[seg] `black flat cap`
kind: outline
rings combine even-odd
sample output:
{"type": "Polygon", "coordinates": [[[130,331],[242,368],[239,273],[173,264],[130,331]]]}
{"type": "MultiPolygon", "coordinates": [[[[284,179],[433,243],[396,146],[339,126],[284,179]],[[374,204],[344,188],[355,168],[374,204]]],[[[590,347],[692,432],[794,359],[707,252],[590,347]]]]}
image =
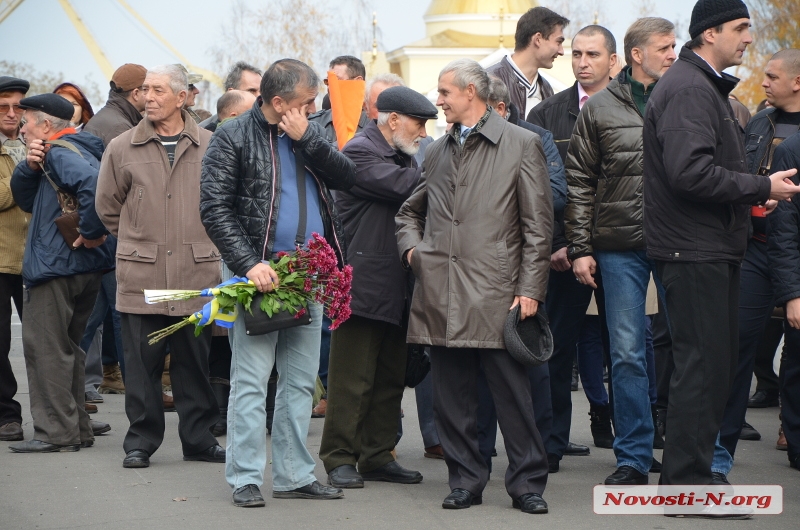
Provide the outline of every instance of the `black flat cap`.
{"type": "Polygon", "coordinates": [[[376,105],[378,112],[385,113],[394,112],[405,115],[423,119],[435,119],[438,115],[436,107],[423,95],[407,87],[401,86],[395,86],[387,89],[380,93],[377,99],[376,105]]]}
{"type": "Polygon", "coordinates": [[[13,91],[18,91],[24,94],[28,91],[30,87],[30,83],[25,80],[8,76],[0,76],[0,92],[13,91]]]}
{"type": "Polygon", "coordinates": [[[521,307],[518,305],[508,313],[504,328],[504,338],[506,349],[514,359],[526,366],[537,366],[547,362],[553,353],[553,338],[546,315],[540,306],[535,316],[520,320],[520,313],[521,307]]]}
{"type": "Polygon", "coordinates": [[[37,110],[54,117],[66,120],[71,120],[74,114],[74,107],[68,100],[61,96],[53,93],[47,93],[25,98],[20,101],[20,107],[27,109],[37,110]]]}

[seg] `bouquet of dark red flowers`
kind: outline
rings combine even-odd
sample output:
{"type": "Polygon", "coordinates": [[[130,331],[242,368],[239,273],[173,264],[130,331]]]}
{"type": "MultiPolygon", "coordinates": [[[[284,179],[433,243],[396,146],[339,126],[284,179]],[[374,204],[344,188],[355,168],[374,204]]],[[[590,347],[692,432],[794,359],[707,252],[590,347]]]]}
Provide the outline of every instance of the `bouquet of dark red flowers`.
{"type": "MultiPolygon", "coordinates": [[[[258,308],[270,317],[282,310],[288,311],[298,318],[305,314],[309,302],[322,304],[325,314],[333,321],[329,329],[333,330],[350,317],[352,269],[349,265],[340,270],[335,252],[322,236],[314,232],[305,249],[299,247],[292,253],[281,252],[269,264],[278,275],[279,283],[275,289],[265,293],[258,308]]],[[[184,300],[205,296],[214,297],[202,309],[178,323],[149,335],[151,345],[185,326],[192,324],[196,325],[195,334],[199,335],[204,327],[213,322],[223,327],[232,328],[240,305],[252,314],[252,301],[258,292],[254,284],[246,278],[235,277],[213,288],[201,290],[144,290],[146,303],[156,303],[175,300],[184,300]]]]}

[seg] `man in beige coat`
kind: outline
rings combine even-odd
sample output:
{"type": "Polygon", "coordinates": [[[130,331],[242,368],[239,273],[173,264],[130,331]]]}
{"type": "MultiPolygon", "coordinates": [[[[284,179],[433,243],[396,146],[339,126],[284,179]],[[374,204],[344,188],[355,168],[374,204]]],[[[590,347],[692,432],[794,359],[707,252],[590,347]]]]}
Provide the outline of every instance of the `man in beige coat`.
{"type": "Polygon", "coordinates": [[[170,369],[184,459],[224,463],[226,453],[209,431],[219,418],[219,411],[207,377],[211,331],[209,327],[195,339],[193,326],[186,327],[151,347],[148,343],[148,334],[176,323],[202,307],[203,299],[146,305],[142,289],[204,289],[220,283],[219,253],[206,234],[199,217],[200,168],[211,134],[197,125],[182,108],[189,88],[186,73],[174,64],[149,70],[143,86],[147,116],[134,128],[113,139],[104,154],[98,180],[96,206],[98,214],[110,232],[117,237],[117,310],[121,313],[126,371],[126,412],[131,424],[124,442],[124,467],[149,467],[149,458],[159,447],[163,439],[165,424],[161,393],[161,376],[169,343],[171,358],[170,369]]]}
{"type": "Polygon", "coordinates": [[[514,507],[528,513],[547,513],[547,504],[542,498],[548,471],[545,449],[535,423],[526,369],[506,352],[502,329],[510,308],[520,305],[523,319],[534,316],[545,297],[548,278],[553,210],[546,160],[539,136],[509,124],[487,106],[489,77],[476,61],[464,59],[452,62],[439,74],[438,103],[453,129],[428,147],[424,164],[424,179],[396,216],[399,253],[417,276],[409,322],[408,343],[430,344],[436,425],[449,471],[451,494],[444,500],[443,508],[467,508],[482,501],[481,493],[488,480],[488,468],[478,449],[476,377],[481,363],[497,406],[498,419],[510,461],[505,483],[514,507]]]}

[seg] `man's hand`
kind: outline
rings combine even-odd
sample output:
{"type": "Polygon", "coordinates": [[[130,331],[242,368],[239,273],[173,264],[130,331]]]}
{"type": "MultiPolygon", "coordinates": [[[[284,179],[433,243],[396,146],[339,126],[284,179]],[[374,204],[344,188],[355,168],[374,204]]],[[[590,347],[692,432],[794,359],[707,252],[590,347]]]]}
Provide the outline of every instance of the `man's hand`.
{"type": "Polygon", "coordinates": [[[520,320],[535,316],[538,311],[538,306],[539,302],[537,300],[522,296],[515,296],[510,310],[514,309],[517,305],[521,305],[520,320]]]}
{"type": "Polygon", "coordinates": [[[579,283],[588,285],[594,289],[598,289],[593,277],[597,269],[596,262],[592,256],[585,256],[575,260],[573,263],[573,269],[575,276],[579,283]]]}
{"type": "Polygon", "coordinates": [[[297,141],[304,135],[308,127],[307,112],[308,105],[303,105],[301,109],[290,109],[287,113],[282,116],[281,121],[277,126],[286,133],[292,140],[297,141]]]}
{"type": "Polygon", "coordinates": [[[550,262],[551,260],[551,268],[559,272],[563,272],[569,270],[572,265],[567,256],[567,248],[563,247],[551,255],[550,262]]]}
{"type": "Polygon", "coordinates": [[[789,179],[797,173],[797,169],[789,169],[791,170],[779,171],[769,176],[771,182],[770,199],[777,200],[790,200],[795,194],[800,193],[800,186],[797,186],[789,179]]]}
{"type": "Polygon", "coordinates": [[[103,235],[102,237],[96,239],[90,240],[84,239],[83,236],[79,236],[74,243],[73,247],[76,249],[81,246],[83,246],[88,249],[94,248],[104,244],[107,238],[107,235],[103,235]]]}
{"type": "Polygon", "coordinates": [[[26,160],[28,166],[31,170],[38,171],[41,169],[40,165],[43,166],[46,153],[50,150],[50,145],[44,145],[43,141],[39,139],[33,140],[27,146],[28,150],[26,160]]]}
{"type": "Polygon", "coordinates": [[[785,315],[787,320],[792,328],[796,329],[800,329],[800,298],[796,298],[791,300],[786,303],[785,315]]]}
{"type": "Polygon", "coordinates": [[[271,291],[279,286],[279,279],[277,274],[270,266],[263,263],[259,263],[252,268],[246,273],[246,277],[254,282],[255,285],[259,292],[267,292],[271,291]]]}
{"type": "Polygon", "coordinates": [[[412,255],[415,249],[415,247],[413,247],[407,252],[406,257],[406,261],[410,267],[411,263],[412,255]]]}
{"type": "Polygon", "coordinates": [[[777,207],[779,203],[779,201],[775,200],[769,200],[764,204],[765,210],[765,215],[768,215],[774,211],[777,207]]]}

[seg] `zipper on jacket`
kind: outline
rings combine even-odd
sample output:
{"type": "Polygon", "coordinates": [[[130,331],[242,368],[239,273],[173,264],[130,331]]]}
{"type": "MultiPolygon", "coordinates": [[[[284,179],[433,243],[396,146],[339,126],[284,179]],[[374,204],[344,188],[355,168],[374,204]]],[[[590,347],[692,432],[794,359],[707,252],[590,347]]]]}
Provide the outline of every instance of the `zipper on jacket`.
{"type": "MultiPolygon", "coordinates": [[[[759,161],[758,167],[756,169],[757,172],[759,172],[763,166],[763,162],[770,152],[768,147],[767,150],[759,161]]],[[[773,139],[775,132],[775,127],[770,114],[767,119],[772,129],[772,133],[773,139]]],[[[763,136],[759,136],[759,140],[758,140],[757,144],[759,144],[763,136]]]]}
{"type": "Polygon", "coordinates": [[[268,128],[268,133],[270,146],[273,176],[272,181],[272,190],[268,220],[262,253],[262,261],[265,260],[267,246],[271,225],[272,213],[273,213],[275,197],[275,189],[276,173],[275,156],[271,129],[268,128]]]}
{"type": "Polygon", "coordinates": [[[138,219],[142,207],[143,195],[143,188],[139,186],[138,193],[138,197],[135,214],[134,216],[133,227],[138,229],[138,219]]]}
{"type": "Polygon", "coordinates": [[[319,194],[325,204],[330,220],[331,228],[333,235],[334,240],[339,250],[339,254],[341,255],[343,264],[347,257],[344,255],[342,247],[338,239],[336,232],[336,228],[334,222],[334,218],[333,213],[327,200],[322,192],[322,185],[320,180],[308,166],[304,166],[306,170],[308,170],[317,183],[319,194]]]}

